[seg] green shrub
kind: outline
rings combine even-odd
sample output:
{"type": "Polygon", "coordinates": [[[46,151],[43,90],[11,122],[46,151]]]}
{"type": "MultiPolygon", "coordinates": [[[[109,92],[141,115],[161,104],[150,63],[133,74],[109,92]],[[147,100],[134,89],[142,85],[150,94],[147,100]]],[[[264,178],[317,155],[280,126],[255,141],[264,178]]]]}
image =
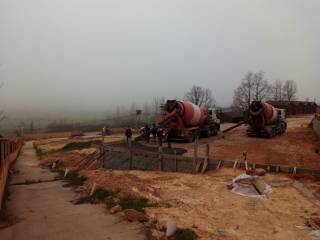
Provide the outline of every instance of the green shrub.
{"type": "Polygon", "coordinates": [[[107,209],[110,209],[117,205],[117,204],[116,200],[112,197],[109,197],[105,199],[105,201],[107,209]]]}
{"type": "Polygon", "coordinates": [[[134,198],[127,196],[129,197],[122,198],[119,203],[123,209],[134,209],[141,212],[145,212],[144,208],[151,207],[156,207],[157,205],[158,204],[150,203],[149,199],[145,198],[134,198]]]}
{"type": "Polygon", "coordinates": [[[68,179],[70,180],[70,184],[74,186],[82,186],[87,179],[85,176],[80,176],[75,172],[69,172],[67,176],[67,180],[68,179]]]}
{"type": "Polygon", "coordinates": [[[95,192],[93,196],[98,200],[100,201],[104,201],[107,197],[114,196],[115,196],[115,192],[113,192],[113,191],[100,188],[98,188],[95,192]]]}
{"type": "Polygon", "coordinates": [[[193,230],[189,229],[182,229],[178,228],[175,235],[169,238],[169,240],[195,240],[199,237],[197,235],[193,230]]]}
{"type": "Polygon", "coordinates": [[[101,144],[101,140],[93,140],[95,141],[78,142],[74,142],[66,144],[62,149],[62,150],[67,151],[80,149],[89,148],[94,145],[96,145],[101,144]]]}

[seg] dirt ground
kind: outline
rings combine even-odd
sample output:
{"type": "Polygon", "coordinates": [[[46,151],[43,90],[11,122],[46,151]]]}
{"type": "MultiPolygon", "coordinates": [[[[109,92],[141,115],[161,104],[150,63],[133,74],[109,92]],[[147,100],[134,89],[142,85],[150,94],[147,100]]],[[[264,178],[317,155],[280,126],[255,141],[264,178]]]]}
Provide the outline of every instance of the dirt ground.
{"type": "MultiPolygon", "coordinates": [[[[219,136],[208,139],[199,139],[199,154],[200,156],[205,154],[205,144],[210,143],[210,157],[219,160],[240,160],[243,152],[247,152],[248,161],[254,163],[259,163],[284,166],[293,166],[311,168],[320,168],[320,155],[315,152],[316,148],[320,146],[320,141],[312,129],[307,127],[314,116],[308,115],[291,118],[288,118],[288,128],[286,133],[271,139],[261,138],[255,138],[246,136],[246,132],[247,126],[242,126],[224,134],[220,132],[219,136]]],[[[193,144],[185,144],[177,143],[175,147],[183,147],[188,149],[187,156],[193,156],[193,144]]],[[[222,130],[228,127],[233,124],[222,124],[222,130]]]]}
{"type": "Polygon", "coordinates": [[[222,169],[216,172],[210,172],[205,175],[198,175],[179,173],[173,173],[138,171],[118,171],[98,170],[81,172],[88,177],[84,187],[89,192],[91,187],[95,183],[100,187],[108,189],[119,190],[121,195],[130,195],[144,197],[159,203],[161,207],[147,209],[147,214],[153,219],[157,219],[160,226],[164,226],[168,220],[172,218],[176,220],[179,227],[192,229],[203,239],[209,240],[213,239],[236,240],[244,239],[253,240],[259,239],[263,240],[276,239],[280,240],[295,239],[311,239],[309,232],[305,230],[300,230],[295,226],[304,224],[306,218],[319,210],[320,201],[313,197],[305,196],[292,185],[293,180],[283,175],[267,175],[264,180],[271,185],[273,189],[272,193],[262,199],[250,198],[237,195],[230,192],[227,187],[234,177],[240,174],[241,170],[222,169]]]}
{"type": "MultiPolygon", "coordinates": [[[[119,196],[125,196],[130,195],[138,197],[145,197],[160,204],[159,207],[146,209],[150,219],[156,219],[158,223],[158,228],[166,225],[167,220],[173,218],[177,221],[178,227],[192,229],[199,235],[201,240],[219,239],[224,240],[240,240],[244,239],[253,240],[259,239],[264,240],[274,239],[279,240],[285,240],[289,239],[300,240],[312,239],[308,230],[302,230],[295,227],[304,224],[306,220],[311,214],[320,212],[320,182],[316,179],[302,178],[297,181],[288,176],[281,174],[268,174],[263,178],[274,190],[267,196],[263,198],[250,198],[232,194],[226,186],[231,183],[232,179],[242,173],[241,170],[227,169],[223,168],[216,171],[212,171],[202,175],[179,173],[136,171],[121,171],[100,169],[94,170],[84,170],[80,172],[89,179],[77,191],[89,193],[95,182],[99,187],[111,190],[119,190],[119,196]]],[[[204,153],[205,143],[210,143],[210,154],[212,158],[231,160],[240,159],[242,152],[247,151],[249,162],[309,167],[320,167],[320,157],[314,152],[320,141],[308,126],[312,118],[311,116],[302,116],[288,119],[288,130],[284,135],[271,139],[248,138],[245,133],[247,127],[243,126],[228,133],[214,138],[200,140],[200,155],[204,153]]],[[[174,147],[185,147],[188,151],[187,155],[193,156],[193,144],[174,143],[174,147]]],[[[74,164],[76,157],[64,155],[66,166],[74,164]]],[[[104,140],[106,141],[115,141],[123,136],[119,135],[104,140]]],[[[53,144],[61,144],[60,139],[57,143],[43,142],[43,146],[53,144]]]]}

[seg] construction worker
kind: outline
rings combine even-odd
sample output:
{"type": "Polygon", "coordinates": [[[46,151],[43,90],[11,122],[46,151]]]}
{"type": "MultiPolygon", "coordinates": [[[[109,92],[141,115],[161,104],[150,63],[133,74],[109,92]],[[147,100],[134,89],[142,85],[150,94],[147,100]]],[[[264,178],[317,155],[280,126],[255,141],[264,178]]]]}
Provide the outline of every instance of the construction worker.
{"type": "Polygon", "coordinates": [[[160,127],[158,127],[157,130],[157,134],[159,146],[162,146],[163,138],[163,129],[160,127]]]}
{"type": "Polygon", "coordinates": [[[155,123],[154,123],[151,130],[152,135],[154,140],[156,140],[157,134],[157,127],[155,123]]]}
{"type": "Polygon", "coordinates": [[[125,129],[125,134],[127,142],[128,144],[130,139],[131,141],[132,133],[132,129],[128,126],[126,130],[125,129]]]}
{"type": "Polygon", "coordinates": [[[144,134],[146,142],[149,143],[150,139],[151,130],[149,126],[147,125],[149,124],[146,124],[144,130],[144,134]]]}

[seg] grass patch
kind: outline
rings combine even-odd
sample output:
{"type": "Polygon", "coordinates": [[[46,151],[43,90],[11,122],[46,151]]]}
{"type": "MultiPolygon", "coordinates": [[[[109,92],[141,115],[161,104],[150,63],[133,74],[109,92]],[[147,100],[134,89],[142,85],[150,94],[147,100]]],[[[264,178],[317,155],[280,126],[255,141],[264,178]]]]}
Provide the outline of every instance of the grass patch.
{"type": "Polygon", "coordinates": [[[39,148],[34,142],[33,146],[36,152],[36,155],[39,157],[43,156],[44,154],[41,148],[39,148]]]}
{"type": "Polygon", "coordinates": [[[102,202],[102,200],[103,202],[106,198],[111,197],[116,195],[116,192],[104,189],[98,188],[93,195],[93,197],[102,202]]]}
{"type": "Polygon", "coordinates": [[[108,209],[110,209],[116,206],[117,205],[118,205],[117,201],[112,197],[109,197],[105,199],[106,207],[108,209]]]}
{"type": "Polygon", "coordinates": [[[155,207],[158,205],[154,203],[152,203],[148,200],[150,199],[144,198],[138,198],[126,197],[121,199],[120,198],[119,206],[120,204],[123,209],[134,209],[136,210],[144,213],[145,211],[144,209],[148,207],[155,207]]]}
{"type": "Polygon", "coordinates": [[[91,146],[101,144],[101,140],[93,140],[95,141],[78,142],[74,142],[66,144],[62,149],[62,150],[66,151],[75,150],[87,148],[93,147],[91,146]]]}
{"type": "Polygon", "coordinates": [[[77,172],[73,171],[71,171],[67,174],[66,178],[69,180],[71,185],[76,186],[82,186],[87,179],[85,176],[80,176],[77,172]]]}
{"type": "MultiPolygon", "coordinates": [[[[70,185],[75,186],[82,186],[87,179],[85,176],[81,176],[75,171],[69,171],[66,177],[67,180],[69,181],[70,185]]],[[[63,167],[59,166],[58,166],[50,171],[58,173],[58,178],[64,178],[65,173],[65,169],[63,167]]]]}
{"type": "Polygon", "coordinates": [[[63,167],[56,166],[56,167],[50,170],[53,172],[58,173],[58,175],[61,179],[62,178],[64,177],[65,169],[61,168],[63,167]]]}
{"type": "Polygon", "coordinates": [[[199,237],[197,235],[193,230],[189,229],[184,229],[178,228],[175,235],[169,238],[168,240],[195,240],[199,237]]]}

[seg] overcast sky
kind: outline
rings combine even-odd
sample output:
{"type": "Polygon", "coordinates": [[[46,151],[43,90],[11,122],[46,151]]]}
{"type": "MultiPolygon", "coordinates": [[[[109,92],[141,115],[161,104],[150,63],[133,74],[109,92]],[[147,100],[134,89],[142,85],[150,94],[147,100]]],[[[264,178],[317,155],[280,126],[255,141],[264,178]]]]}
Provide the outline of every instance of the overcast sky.
{"type": "Polygon", "coordinates": [[[47,108],[89,110],[99,110],[122,104],[140,103],[151,100],[153,96],[163,96],[167,98],[181,97],[188,88],[195,84],[211,88],[218,104],[225,106],[232,102],[233,92],[247,71],[263,70],[269,80],[279,79],[284,80],[291,79],[297,81],[300,98],[320,99],[320,0],[233,0],[100,0],[0,0],[0,81],[5,83],[0,92],[0,104],[7,110],[27,110],[47,108]]]}

